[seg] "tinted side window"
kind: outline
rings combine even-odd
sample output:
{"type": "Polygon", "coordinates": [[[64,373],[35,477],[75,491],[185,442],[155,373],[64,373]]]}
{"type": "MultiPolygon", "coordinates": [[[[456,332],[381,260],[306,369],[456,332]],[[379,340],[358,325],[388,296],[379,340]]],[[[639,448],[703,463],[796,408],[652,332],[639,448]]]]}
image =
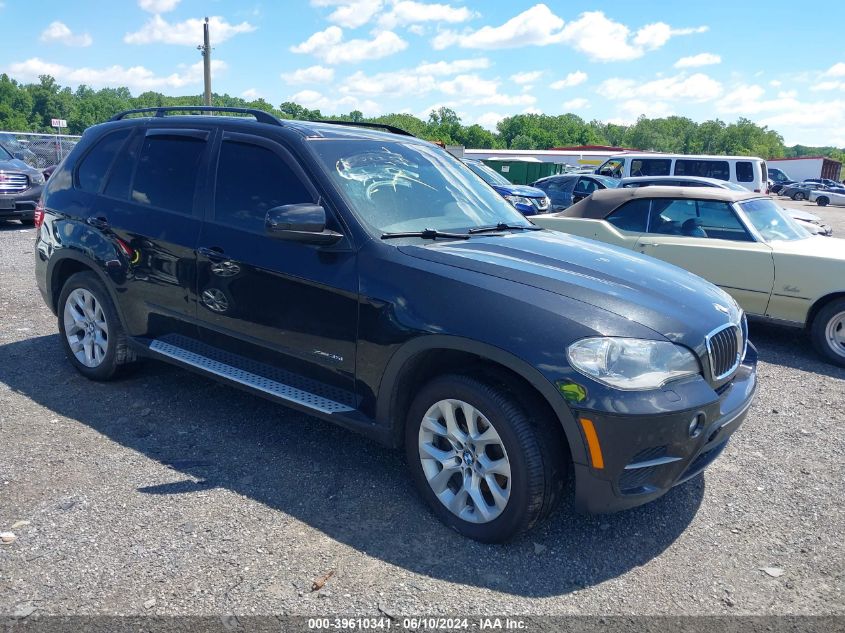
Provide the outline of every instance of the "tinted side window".
{"type": "Polygon", "coordinates": [[[135,135],[123,148],[118,155],[114,162],[105,188],[103,192],[106,196],[123,199],[129,199],[129,190],[133,173],[137,160],[138,152],[141,143],[143,139],[143,135],[135,135]]]}
{"type": "Polygon", "coordinates": [[[203,154],[206,148],[206,140],[184,136],[151,136],[144,139],[132,187],[131,198],[134,202],[190,215],[193,210],[193,204],[198,178],[198,172],[203,154]]]}
{"type": "Polygon", "coordinates": [[[589,194],[599,188],[598,184],[594,181],[590,179],[584,178],[580,178],[574,188],[574,193],[585,194],[589,194]]]}
{"type": "Polygon", "coordinates": [[[248,230],[263,231],[267,211],[272,208],[288,204],[315,202],[313,196],[290,167],[278,154],[262,146],[233,141],[225,141],[222,145],[217,171],[214,219],[220,222],[248,230]]]}
{"type": "Polygon", "coordinates": [[[738,161],[736,164],[736,173],[738,182],[751,182],[754,180],[752,163],[748,161],[738,161]]]}
{"type": "Polygon", "coordinates": [[[709,238],[739,241],[746,241],[750,239],[745,229],[728,203],[724,202],[708,200],[697,201],[697,209],[701,227],[709,238]]]}
{"type": "Polygon", "coordinates": [[[621,230],[633,232],[646,232],[649,211],[650,201],[646,199],[637,199],[628,202],[617,209],[606,218],[608,222],[612,224],[621,230]]]}
{"type": "Polygon", "coordinates": [[[729,166],[727,161],[694,160],[686,159],[677,159],[675,165],[675,170],[674,175],[696,176],[714,178],[722,180],[730,180],[729,166]]]}
{"type": "Polygon", "coordinates": [[[77,168],[77,181],[80,189],[91,192],[98,192],[111,164],[129,133],[130,129],[124,129],[106,135],[87,153],[77,168]]]}
{"type": "Polygon", "coordinates": [[[671,159],[634,159],[631,163],[631,176],[661,176],[670,175],[671,159]]]}

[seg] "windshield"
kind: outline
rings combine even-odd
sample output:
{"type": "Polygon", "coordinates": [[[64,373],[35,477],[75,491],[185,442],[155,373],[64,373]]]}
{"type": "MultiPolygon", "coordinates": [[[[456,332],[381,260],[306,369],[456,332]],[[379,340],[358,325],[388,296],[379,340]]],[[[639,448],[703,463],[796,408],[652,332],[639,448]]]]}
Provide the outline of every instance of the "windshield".
{"type": "Polygon", "coordinates": [[[467,166],[490,185],[510,186],[513,184],[503,176],[488,166],[482,163],[470,162],[466,162],[467,166]]]}
{"type": "Polygon", "coordinates": [[[1,145],[0,146],[0,160],[12,160],[13,158],[11,154],[1,145]]]}
{"type": "Polygon", "coordinates": [[[320,140],[312,142],[311,146],[318,159],[360,220],[378,233],[422,231],[428,229],[453,232],[502,223],[528,227],[532,226],[514,207],[478,178],[460,161],[436,146],[418,142],[343,140],[320,140]]]}
{"type": "Polygon", "coordinates": [[[810,236],[810,233],[797,224],[787,213],[772,200],[759,198],[743,202],[739,205],[751,223],[765,240],[770,241],[782,240],[787,241],[799,240],[810,236]]]}

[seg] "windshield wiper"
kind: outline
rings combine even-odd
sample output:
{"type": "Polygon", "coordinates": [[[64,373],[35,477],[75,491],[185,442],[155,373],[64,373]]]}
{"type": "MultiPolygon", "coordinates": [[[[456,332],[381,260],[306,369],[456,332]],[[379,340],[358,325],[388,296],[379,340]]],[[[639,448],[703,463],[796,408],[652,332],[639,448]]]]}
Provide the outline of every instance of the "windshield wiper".
{"type": "Polygon", "coordinates": [[[494,226],[487,226],[471,228],[468,232],[472,234],[487,232],[495,232],[509,230],[542,230],[542,228],[534,225],[515,225],[504,223],[500,223],[494,226]]]}
{"type": "Polygon", "coordinates": [[[468,239],[472,236],[466,233],[457,233],[443,232],[433,229],[425,229],[421,231],[385,233],[381,235],[381,239],[389,239],[413,237],[418,237],[424,239],[429,239],[433,240],[439,238],[468,239]]]}

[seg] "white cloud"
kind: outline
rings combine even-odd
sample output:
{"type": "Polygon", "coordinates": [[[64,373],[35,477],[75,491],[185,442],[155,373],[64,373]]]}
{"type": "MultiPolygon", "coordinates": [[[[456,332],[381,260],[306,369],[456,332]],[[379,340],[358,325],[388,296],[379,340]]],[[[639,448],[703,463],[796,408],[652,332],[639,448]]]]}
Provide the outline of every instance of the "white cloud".
{"type": "Polygon", "coordinates": [[[316,32],[303,42],[290,48],[292,52],[297,53],[312,54],[329,64],[350,63],[383,58],[403,50],[408,46],[407,42],[391,31],[383,31],[379,33],[371,40],[357,39],[343,41],[343,29],[336,26],[331,26],[323,31],[316,32]]]}
{"type": "Polygon", "coordinates": [[[381,27],[388,29],[425,22],[438,22],[457,23],[464,22],[475,17],[476,13],[465,7],[455,7],[445,4],[416,2],[412,0],[399,0],[393,4],[390,10],[379,18],[378,22],[381,27]]]}
{"type": "Polygon", "coordinates": [[[568,74],[561,80],[556,81],[550,84],[550,88],[555,89],[562,89],[576,86],[582,84],[587,81],[588,77],[587,73],[580,71],[575,71],[568,74]]]}
{"type": "Polygon", "coordinates": [[[87,47],[91,45],[93,41],[91,37],[88,33],[74,34],[69,27],[60,21],[53,21],[40,35],[41,42],[58,42],[68,46],[81,47],[87,47]]]}
{"type": "Polygon", "coordinates": [[[673,114],[673,110],[671,106],[665,102],[645,99],[630,99],[620,103],[618,110],[620,116],[607,122],[626,125],[634,123],[639,116],[643,115],[650,118],[660,118],[669,116],[673,114]]]}
{"type": "Polygon", "coordinates": [[[488,80],[474,74],[458,75],[452,80],[440,83],[438,87],[443,93],[457,98],[463,103],[471,103],[481,105],[533,105],[537,98],[530,94],[508,95],[499,93],[499,82],[495,80],[488,80]]]}
{"type": "Polygon", "coordinates": [[[531,71],[521,72],[511,75],[510,79],[516,83],[521,85],[526,84],[530,84],[538,80],[544,73],[541,69],[537,71],[531,71]]]}
{"type": "Polygon", "coordinates": [[[367,75],[362,71],[358,71],[345,79],[340,86],[340,91],[345,94],[364,96],[373,98],[391,95],[404,96],[417,96],[427,94],[435,90],[438,84],[434,76],[429,74],[420,74],[410,70],[385,73],[379,73],[372,75],[367,75]]]}
{"type": "Polygon", "coordinates": [[[261,93],[255,88],[251,88],[246,90],[241,93],[241,97],[249,101],[253,101],[258,99],[262,97],[261,93]]]}
{"type": "Polygon", "coordinates": [[[477,30],[461,34],[448,30],[442,32],[432,40],[432,46],[436,49],[441,49],[454,44],[459,44],[462,48],[493,49],[515,48],[530,45],[543,46],[561,41],[564,21],[553,13],[545,4],[537,4],[497,27],[485,26],[477,30]]]}
{"type": "Polygon", "coordinates": [[[599,94],[610,99],[616,100],[641,98],[671,101],[676,100],[685,100],[701,102],[715,99],[721,95],[723,91],[721,83],[702,73],[697,73],[688,76],[682,73],[678,75],[645,82],[623,78],[611,78],[601,83],[597,89],[599,94]]]}
{"type": "Polygon", "coordinates": [[[282,73],[281,78],[289,84],[325,83],[334,80],[334,69],[325,67],[318,65],[305,68],[298,69],[290,73],[282,73]]]}
{"type": "Polygon", "coordinates": [[[686,35],[705,31],[706,27],[675,29],[664,23],[660,22],[641,27],[631,38],[631,31],[628,26],[608,18],[600,11],[583,12],[575,21],[569,22],[563,30],[563,40],[572,47],[588,56],[591,60],[604,62],[626,61],[641,57],[649,50],[654,50],[662,46],[673,36],[686,35]]]}
{"type": "Polygon", "coordinates": [[[590,101],[584,98],[574,98],[563,103],[562,106],[565,110],[573,111],[574,110],[581,110],[586,109],[590,107],[590,101]]]}
{"type": "MultiPolygon", "coordinates": [[[[9,65],[8,72],[21,80],[37,80],[38,76],[45,74],[55,77],[59,83],[77,86],[83,84],[94,87],[110,87],[125,86],[136,91],[180,89],[186,86],[202,83],[203,67],[201,60],[190,66],[182,66],[179,71],[166,76],[160,76],[143,66],[126,67],[118,65],[101,68],[92,68],[88,67],[76,68],[44,61],[39,58],[31,58],[23,62],[17,62],[9,65]]],[[[227,69],[227,64],[221,60],[212,60],[212,73],[221,72],[227,69]]]]}
{"type": "Polygon", "coordinates": [[[423,74],[440,75],[449,75],[467,72],[473,70],[489,68],[490,62],[488,58],[482,57],[473,59],[460,59],[449,62],[443,61],[431,63],[424,63],[417,67],[416,71],[423,74]]]}
{"type": "Polygon", "coordinates": [[[172,11],[179,4],[180,0],[138,0],[138,4],[141,9],[156,14],[172,11]]]}
{"type": "MultiPolygon", "coordinates": [[[[160,43],[180,45],[195,46],[202,42],[203,32],[203,20],[195,18],[188,19],[182,22],[170,23],[159,15],[154,15],[136,32],[128,33],[123,37],[124,42],[130,44],[143,44],[160,43]]],[[[243,22],[239,24],[230,24],[223,18],[219,16],[211,16],[209,20],[213,45],[219,44],[238,34],[252,32],[257,27],[247,22],[243,22]]]]}
{"type": "Polygon", "coordinates": [[[813,85],[810,90],[817,91],[826,91],[841,90],[845,91],[845,81],[824,81],[813,85]]]}
{"type": "Polygon", "coordinates": [[[476,123],[491,131],[496,131],[496,127],[497,123],[504,119],[505,115],[495,112],[488,112],[481,115],[476,118],[476,123]]]}
{"type": "Polygon", "coordinates": [[[686,68],[699,67],[718,64],[722,61],[720,56],[712,53],[701,53],[699,54],[680,58],[674,65],[675,68],[686,68]]]}
{"type": "Polygon", "coordinates": [[[336,7],[334,11],[327,17],[329,21],[347,28],[353,29],[362,26],[370,21],[382,8],[383,4],[382,0],[311,0],[311,5],[319,7],[336,7]]]}
{"type": "Polygon", "coordinates": [[[317,91],[308,89],[299,92],[285,99],[311,109],[318,109],[327,114],[346,113],[356,109],[361,111],[367,116],[378,116],[381,112],[380,106],[373,100],[360,100],[351,96],[346,96],[338,99],[328,97],[317,91]]]}
{"type": "Polygon", "coordinates": [[[832,66],[828,70],[823,73],[825,76],[836,77],[845,77],[845,62],[838,62],[832,66]]]}
{"type": "Polygon", "coordinates": [[[667,43],[671,37],[701,33],[708,31],[708,27],[704,26],[689,28],[682,28],[676,29],[663,22],[657,22],[643,27],[638,30],[633,39],[633,45],[649,50],[654,50],[661,47],[667,43]]]}
{"type": "Polygon", "coordinates": [[[477,30],[460,32],[446,29],[440,32],[431,41],[432,47],[438,50],[454,45],[464,48],[487,49],[502,49],[529,46],[543,46],[560,43],[564,43],[585,54],[594,61],[609,62],[635,59],[666,44],[673,37],[707,31],[707,26],[688,28],[674,28],[663,22],[649,24],[632,33],[629,27],[606,17],[602,11],[590,11],[582,13],[576,20],[567,23],[544,4],[537,4],[512,18],[500,26],[485,26],[477,30]]]}

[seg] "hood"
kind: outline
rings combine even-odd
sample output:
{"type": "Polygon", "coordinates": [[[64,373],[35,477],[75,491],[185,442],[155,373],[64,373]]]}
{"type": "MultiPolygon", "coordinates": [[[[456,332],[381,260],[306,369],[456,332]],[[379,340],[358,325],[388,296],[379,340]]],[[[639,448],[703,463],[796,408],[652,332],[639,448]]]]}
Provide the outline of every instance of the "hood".
{"type": "Polygon", "coordinates": [[[0,160],[0,171],[10,171],[30,173],[38,171],[20,159],[13,159],[11,160],[0,160]]]}
{"type": "Polygon", "coordinates": [[[845,239],[818,235],[813,235],[808,238],[790,241],[773,241],[767,242],[775,254],[788,254],[833,260],[845,263],[845,239]]]}
{"type": "Polygon", "coordinates": [[[801,210],[782,207],[791,217],[802,220],[808,222],[817,222],[822,221],[820,217],[814,214],[801,210]]]}
{"type": "Polygon", "coordinates": [[[523,185],[515,185],[493,185],[493,187],[501,196],[510,195],[516,195],[531,198],[542,198],[546,196],[545,192],[537,188],[523,185]]]}
{"type": "Polygon", "coordinates": [[[518,282],[595,306],[646,327],[667,338],[701,351],[707,333],[731,321],[738,322],[738,309],[733,299],[714,285],[678,267],[610,245],[553,231],[533,231],[491,236],[479,236],[465,241],[435,242],[425,245],[399,247],[408,255],[518,282]]]}

